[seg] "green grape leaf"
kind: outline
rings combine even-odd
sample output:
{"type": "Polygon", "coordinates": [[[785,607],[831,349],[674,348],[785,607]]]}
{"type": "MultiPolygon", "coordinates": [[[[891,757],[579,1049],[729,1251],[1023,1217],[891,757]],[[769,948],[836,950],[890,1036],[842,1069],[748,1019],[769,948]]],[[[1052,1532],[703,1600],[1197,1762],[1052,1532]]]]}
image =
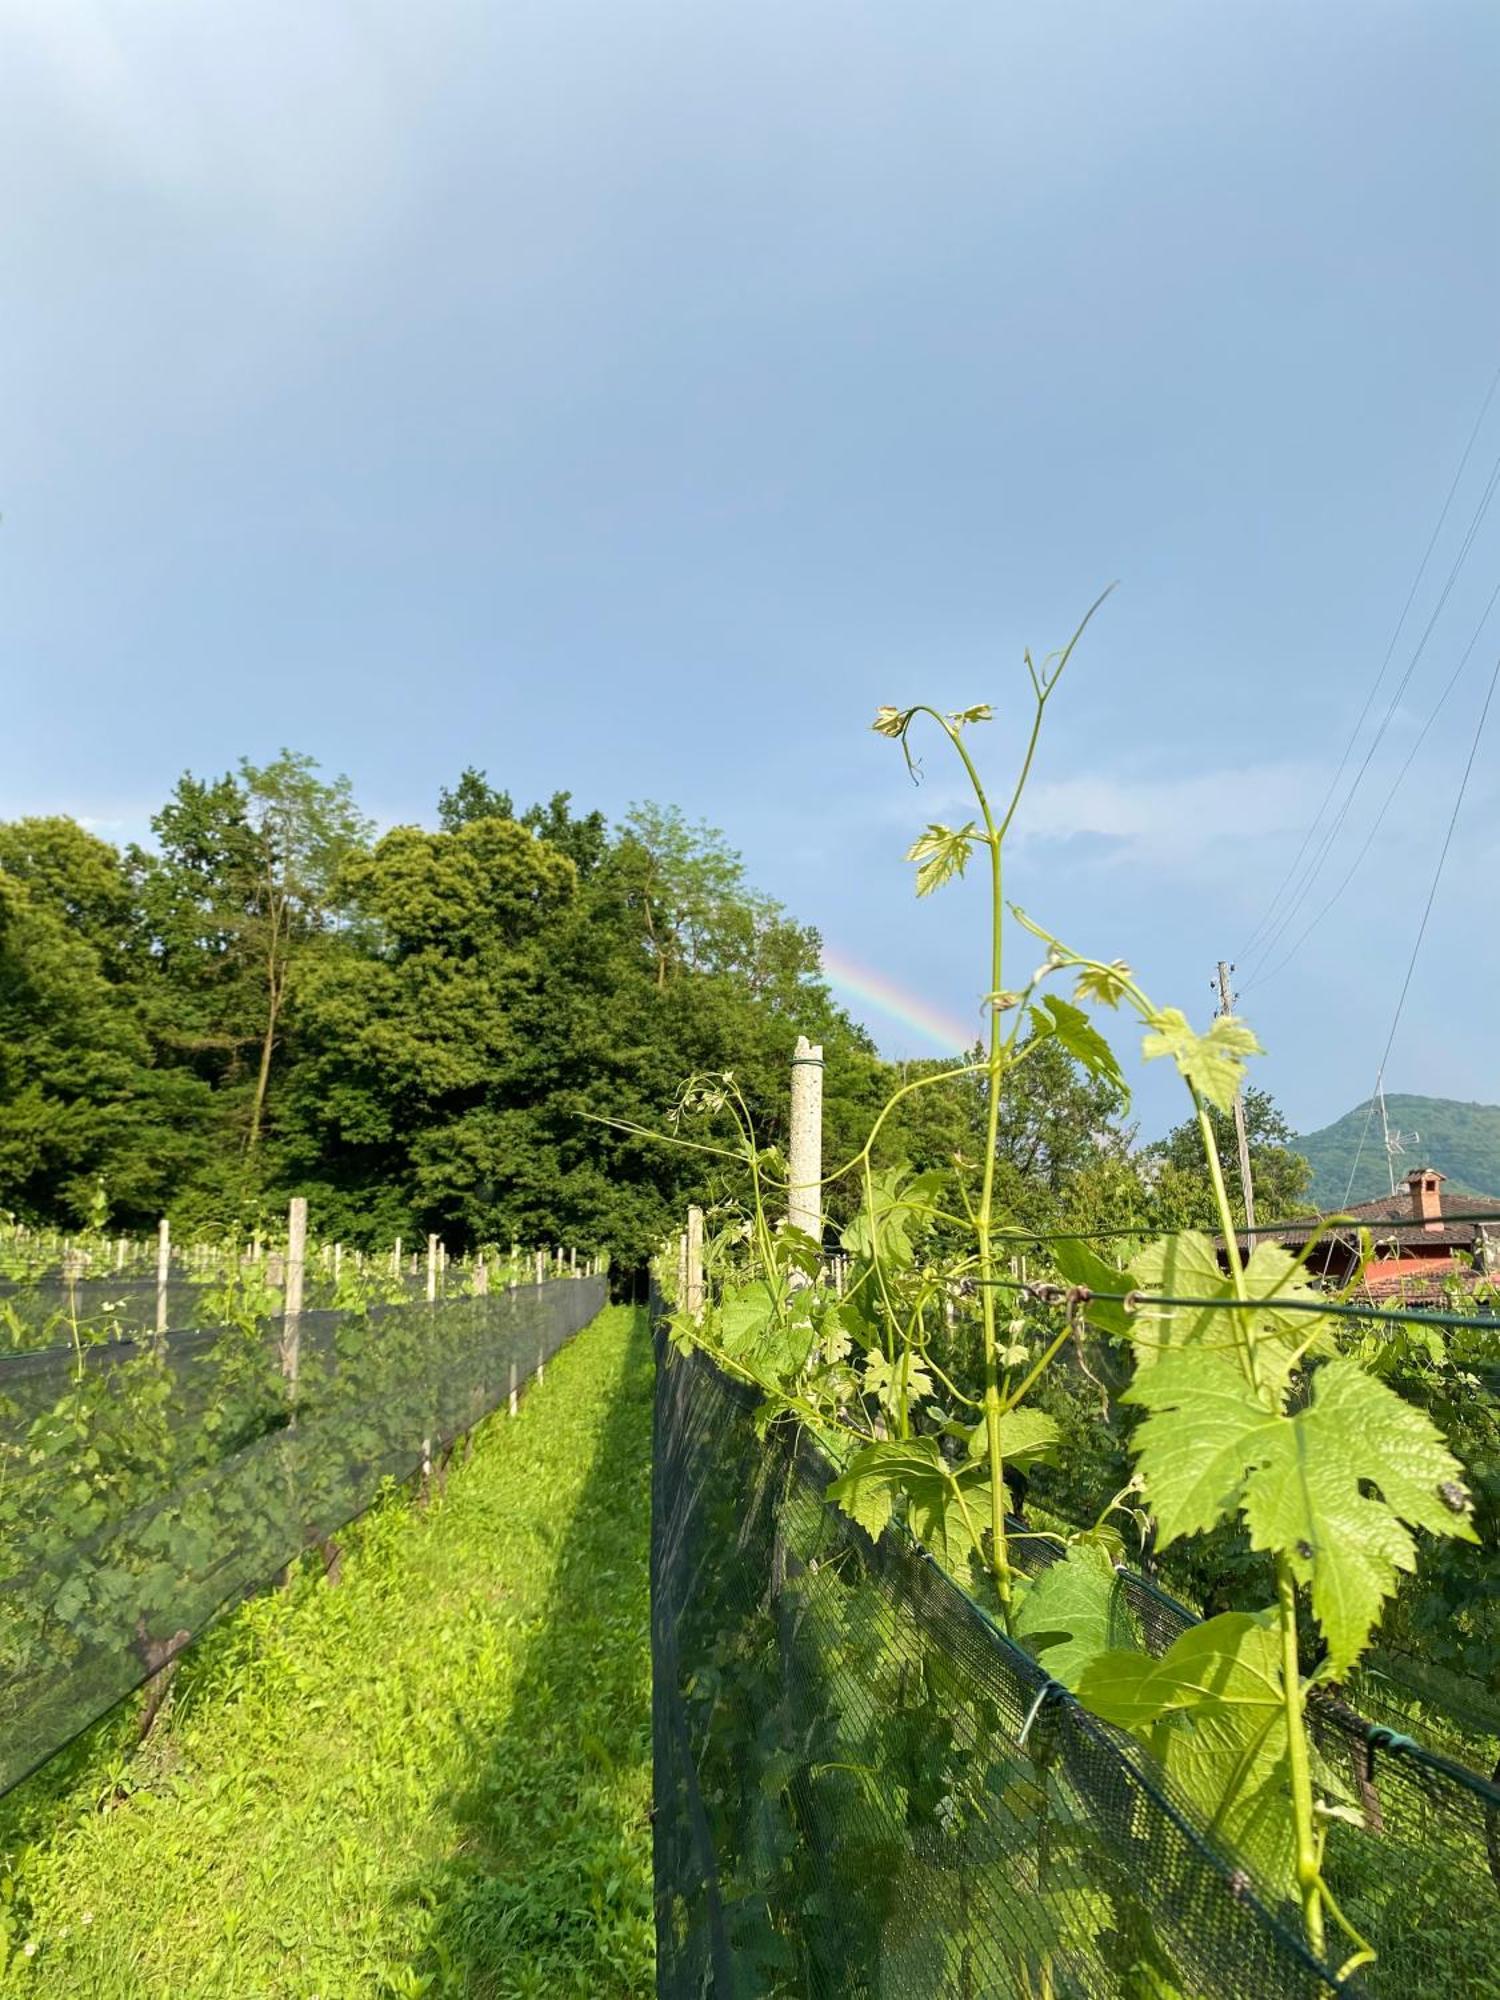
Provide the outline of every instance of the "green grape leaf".
{"type": "Polygon", "coordinates": [[[1121,1400],[1145,1407],[1150,1413],[1136,1432],[1133,1445],[1146,1496],[1158,1523],[1158,1546],[1165,1547],[1182,1536],[1206,1530],[1233,1517],[1240,1504],[1248,1471],[1274,1451],[1273,1435],[1286,1421],[1270,1411],[1250,1388],[1236,1358],[1207,1348],[1189,1347],[1163,1351],[1150,1368],[1140,1371],[1121,1400]]]}
{"type": "Polygon", "coordinates": [[[1179,1009],[1165,1008],[1151,1016],[1152,1026],[1142,1041],[1142,1053],[1146,1061],[1171,1055],[1179,1070],[1200,1095],[1222,1111],[1229,1111],[1245,1071],[1245,1057],[1263,1052],[1257,1038],[1245,1023],[1230,1014],[1216,1016],[1206,1034],[1197,1034],[1179,1009]]]}
{"type": "Polygon", "coordinates": [[[929,1224],[935,1202],[948,1185],[949,1177],[943,1170],[931,1169],[912,1176],[898,1166],[872,1178],[872,1199],[866,1202],[841,1233],[841,1245],[855,1257],[872,1259],[877,1242],[881,1259],[888,1264],[908,1266],[917,1260],[910,1231],[929,1224]]]}
{"type": "Polygon", "coordinates": [[[1400,1572],[1415,1568],[1415,1544],[1406,1524],[1440,1534],[1475,1540],[1459,1466],[1429,1418],[1347,1357],[1336,1357],[1316,1373],[1309,1405],[1273,1427],[1244,1493],[1244,1510],[1253,1548],[1286,1551],[1299,1581],[1310,1583],[1313,1610],[1325,1638],[1332,1672],[1341,1674],[1356,1660],[1400,1572]]]}
{"type": "Polygon", "coordinates": [[[1053,1677],[1076,1692],[1082,1672],[1091,1661],[1114,1649],[1129,1649],[1137,1644],[1137,1635],[1114,1563],[1102,1547],[1080,1543],[1061,1561],[1042,1571],[1025,1592],[1015,1617],[1013,1634],[1053,1677]]]}
{"type": "Polygon", "coordinates": [[[978,1535],[990,1520],[990,1490],[979,1467],[966,1468],[962,1476],[963,1502],[959,1501],[956,1478],[945,1465],[936,1438],[923,1438],[883,1441],[860,1448],[852,1457],[845,1472],[827,1487],[826,1497],[857,1521],[874,1540],[887,1527],[904,1500],[910,1532],[946,1567],[960,1575],[975,1546],[964,1512],[978,1535]]]}
{"type": "Polygon", "coordinates": [[[1326,1351],[1334,1322],[1326,1316],[1276,1309],[1273,1296],[1313,1301],[1320,1297],[1296,1277],[1294,1261],[1277,1244],[1260,1243],[1243,1270],[1245,1296],[1266,1303],[1251,1310],[1229,1305],[1237,1297],[1232,1279],[1221,1269],[1216,1245],[1202,1233],[1187,1231],[1146,1245],[1134,1258],[1134,1276],[1145,1291],[1224,1302],[1200,1307],[1155,1308],[1147,1299],[1136,1309],[1133,1332],[1138,1369],[1148,1369],[1162,1350],[1195,1345],[1236,1352],[1237,1339],[1254,1345],[1258,1380],[1268,1402],[1282,1403],[1294,1364],[1302,1352],[1326,1351]]]}
{"type": "Polygon", "coordinates": [[[862,1387],[866,1393],[876,1396],[887,1411],[893,1414],[901,1405],[903,1388],[908,1409],[934,1396],[935,1388],[931,1375],[919,1361],[907,1360],[905,1368],[899,1361],[894,1369],[882,1350],[875,1348],[868,1352],[863,1366],[862,1387]]]}
{"type": "MultiPolygon", "coordinates": [[[[1055,1420],[1044,1412],[1027,1406],[1019,1406],[1003,1413],[999,1425],[1001,1449],[1005,1463],[1019,1468],[1048,1460],[1060,1436],[1059,1427],[1055,1420]]],[[[982,1421],[968,1432],[968,1455],[971,1460],[983,1460],[988,1457],[987,1425],[982,1421]]]]}
{"type": "Polygon", "coordinates": [[[765,1337],[775,1311],[775,1301],[770,1289],[762,1282],[757,1281],[738,1288],[726,1287],[722,1299],[715,1309],[712,1324],[720,1345],[728,1356],[738,1359],[752,1352],[765,1337]]]}
{"type": "Polygon", "coordinates": [[[811,1234],[788,1223],[783,1223],[778,1229],[773,1240],[773,1253],[778,1266],[783,1270],[795,1270],[810,1278],[817,1278],[822,1268],[823,1252],[821,1242],[811,1234]]]}
{"type": "MultiPolygon", "coordinates": [[[[1140,1289],[1180,1297],[1216,1299],[1231,1296],[1230,1284],[1220,1265],[1214,1243],[1201,1232],[1186,1230],[1145,1245],[1134,1257],[1131,1270],[1140,1289]]],[[[1233,1339],[1230,1316],[1214,1308],[1160,1308],[1143,1301],[1133,1316],[1137,1368],[1149,1368],[1163,1349],[1233,1339]]]]}
{"type": "Polygon", "coordinates": [[[952,1574],[962,1581],[969,1557],[976,1552],[976,1537],[983,1533],[991,1521],[991,1486],[981,1478],[962,1477],[960,1481],[962,1502],[953,1483],[946,1481],[921,1482],[908,1489],[908,1521],[913,1533],[952,1574]]]}
{"type": "MultiPolygon", "coordinates": [[[[1052,1259],[1061,1275],[1069,1284],[1086,1288],[1093,1294],[1108,1292],[1127,1294],[1138,1288],[1140,1281],[1133,1272],[1109,1264],[1081,1239],[1058,1239],[1048,1245],[1052,1259]]],[[[1129,1338],[1134,1331],[1133,1317],[1120,1302],[1100,1299],[1096,1296],[1091,1298],[1084,1310],[1088,1324],[1115,1338],[1129,1338]]]]}
{"type": "MultiPolygon", "coordinates": [[[[1279,1243],[1260,1240],[1243,1268],[1246,1295],[1259,1301],[1282,1298],[1305,1303],[1319,1303],[1324,1297],[1309,1284],[1295,1260],[1279,1243]]],[[[1271,1302],[1251,1318],[1258,1342],[1275,1335],[1286,1349],[1318,1354],[1329,1351],[1337,1322],[1332,1316],[1297,1310],[1279,1312],[1271,1302]]]]}
{"type": "Polygon", "coordinates": [[[926,896],[954,877],[964,874],[977,831],[975,823],[971,820],[960,829],[952,829],[933,822],[907,851],[906,859],[919,863],[916,884],[917,897],[926,896]]]}
{"type": "Polygon", "coordinates": [[[921,1438],[907,1441],[883,1441],[862,1447],[853,1454],[845,1471],[827,1487],[826,1497],[859,1523],[874,1540],[891,1521],[899,1496],[935,1483],[940,1487],[945,1483],[939,1447],[935,1439],[921,1438]]]}
{"type": "Polygon", "coordinates": [[[1083,1668],[1077,1691],[1082,1705],[1147,1742],[1166,1770],[1168,1778],[1205,1817],[1210,1830],[1245,1860],[1272,1895],[1289,1889],[1294,1875],[1294,1840],[1287,1798],[1289,1779],[1288,1738],[1280,1675],[1279,1635],[1274,1612],[1224,1614],[1187,1629],[1159,1660],[1137,1651],[1109,1652],[1083,1668]]]}
{"type": "Polygon", "coordinates": [[[1055,995],[1048,995],[1034,1012],[1050,1020],[1050,1030],[1061,1044],[1093,1077],[1107,1079],[1129,1098],[1123,1073],[1112,1049],[1081,1009],[1055,995]]]}

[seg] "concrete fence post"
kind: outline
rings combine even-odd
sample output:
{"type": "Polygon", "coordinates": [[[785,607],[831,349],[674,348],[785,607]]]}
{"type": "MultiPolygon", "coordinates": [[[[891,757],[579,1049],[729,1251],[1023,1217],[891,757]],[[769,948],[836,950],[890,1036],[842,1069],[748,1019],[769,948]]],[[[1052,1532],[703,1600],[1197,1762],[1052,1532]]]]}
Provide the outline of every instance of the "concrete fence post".
{"type": "Polygon", "coordinates": [[[295,1401],[300,1361],[300,1323],[303,1305],[307,1224],[307,1202],[305,1197],[293,1197],[289,1204],[286,1270],[280,1360],[289,1400],[295,1401]]]}
{"type": "Polygon", "coordinates": [[[799,1035],[792,1063],[790,1121],[788,1156],[788,1224],[822,1245],[822,1210],[821,1206],[823,1062],[822,1048],[799,1035]]]}
{"type": "Polygon", "coordinates": [[[703,1213],[695,1204],[689,1208],[685,1245],[685,1278],[683,1294],[683,1303],[688,1314],[695,1319],[700,1318],[704,1308],[703,1213]]]}
{"type": "Polygon", "coordinates": [[[168,1314],[168,1287],[170,1275],[171,1243],[169,1220],[164,1217],[159,1222],[158,1237],[156,1283],[156,1332],[161,1335],[167,1330],[168,1314]]]}

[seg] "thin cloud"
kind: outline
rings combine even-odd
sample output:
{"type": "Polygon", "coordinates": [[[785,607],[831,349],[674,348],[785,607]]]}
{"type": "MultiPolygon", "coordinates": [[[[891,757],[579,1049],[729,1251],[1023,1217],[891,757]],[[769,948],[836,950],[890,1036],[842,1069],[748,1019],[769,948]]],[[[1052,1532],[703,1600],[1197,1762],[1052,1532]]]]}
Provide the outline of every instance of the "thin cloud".
{"type": "Polygon", "coordinates": [[[1311,763],[1287,762],[1193,773],[1190,777],[1126,778],[1088,774],[1037,783],[1027,794],[1016,829],[1022,843],[1086,843],[1105,861],[1140,863],[1166,868],[1188,866],[1208,848],[1275,840],[1306,827],[1321,797],[1327,774],[1311,763]]]}
{"type": "Polygon", "coordinates": [[[73,165],[145,188],[175,207],[257,224],[284,248],[371,221],[388,198],[403,150],[390,52],[344,7],[299,16],[289,50],[285,22],[261,9],[140,8],[112,0],[47,0],[46,6],[0,2],[10,64],[0,98],[16,126],[46,129],[50,176],[73,165]]]}

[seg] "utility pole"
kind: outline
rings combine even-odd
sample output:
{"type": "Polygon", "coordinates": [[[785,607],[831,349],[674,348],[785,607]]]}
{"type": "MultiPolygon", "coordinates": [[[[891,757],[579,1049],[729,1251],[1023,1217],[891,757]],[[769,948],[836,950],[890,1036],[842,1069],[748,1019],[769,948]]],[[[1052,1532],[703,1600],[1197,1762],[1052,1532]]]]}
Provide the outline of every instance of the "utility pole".
{"type": "MultiPolygon", "coordinates": [[[[1253,1254],[1256,1244],[1254,1195],[1242,1090],[1237,1088],[1234,1095],[1233,1112],[1246,1224],[1247,1250],[1253,1254]]],[[[1217,970],[1217,986],[1220,1002],[1218,1013],[1223,1016],[1233,1014],[1234,1000],[1230,982],[1233,965],[1219,960],[1217,970]]]]}

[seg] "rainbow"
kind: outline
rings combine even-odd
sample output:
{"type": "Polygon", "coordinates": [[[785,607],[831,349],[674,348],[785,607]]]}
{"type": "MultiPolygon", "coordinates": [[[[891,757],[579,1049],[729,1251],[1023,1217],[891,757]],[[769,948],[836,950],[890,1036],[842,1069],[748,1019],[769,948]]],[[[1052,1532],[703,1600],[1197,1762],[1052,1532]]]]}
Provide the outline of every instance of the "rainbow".
{"type": "Polygon", "coordinates": [[[971,1024],[899,984],[880,971],[825,945],[821,956],[824,974],[835,989],[866,1003],[932,1042],[945,1054],[963,1053],[980,1037],[982,1025],[977,1013],[971,1024]]]}

